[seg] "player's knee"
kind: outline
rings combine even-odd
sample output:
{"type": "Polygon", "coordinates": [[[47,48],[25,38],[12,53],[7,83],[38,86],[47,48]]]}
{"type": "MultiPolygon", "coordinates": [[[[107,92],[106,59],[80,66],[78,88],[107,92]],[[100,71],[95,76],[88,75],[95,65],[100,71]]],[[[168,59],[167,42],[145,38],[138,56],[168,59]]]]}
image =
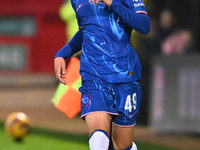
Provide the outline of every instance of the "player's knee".
{"type": "Polygon", "coordinates": [[[108,150],[109,144],[109,137],[106,131],[102,130],[96,130],[90,135],[89,140],[89,144],[90,150],[108,150]]]}

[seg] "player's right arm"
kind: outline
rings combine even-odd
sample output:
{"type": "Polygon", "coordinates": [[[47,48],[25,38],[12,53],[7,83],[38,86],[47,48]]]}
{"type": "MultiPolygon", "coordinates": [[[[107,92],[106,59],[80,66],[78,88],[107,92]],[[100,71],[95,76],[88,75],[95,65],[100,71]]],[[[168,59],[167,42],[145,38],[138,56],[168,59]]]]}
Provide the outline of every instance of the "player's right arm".
{"type": "Polygon", "coordinates": [[[66,81],[62,78],[66,78],[65,77],[66,70],[65,59],[80,51],[82,47],[83,37],[82,30],[80,29],[74,36],[70,41],[70,42],[65,45],[61,50],[57,51],[57,52],[54,58],[54,69],[56,77],[61,83],[66,84],[66,81]]]}

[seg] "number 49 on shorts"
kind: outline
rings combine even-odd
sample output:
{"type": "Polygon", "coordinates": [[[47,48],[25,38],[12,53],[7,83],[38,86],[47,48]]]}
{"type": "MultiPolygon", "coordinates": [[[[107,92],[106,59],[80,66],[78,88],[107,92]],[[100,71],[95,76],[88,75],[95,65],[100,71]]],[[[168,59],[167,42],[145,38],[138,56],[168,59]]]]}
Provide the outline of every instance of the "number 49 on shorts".
{"type": "Polygon", "coordinates": [[[137,106],[137,97],[135,92],[132,96],[131,98],[131,95],[127,95],[126,101],[124,109],[127,110],[129,110],[130,113],[132,110],[133,107],[133,110],[136,110],[137,106]]]}

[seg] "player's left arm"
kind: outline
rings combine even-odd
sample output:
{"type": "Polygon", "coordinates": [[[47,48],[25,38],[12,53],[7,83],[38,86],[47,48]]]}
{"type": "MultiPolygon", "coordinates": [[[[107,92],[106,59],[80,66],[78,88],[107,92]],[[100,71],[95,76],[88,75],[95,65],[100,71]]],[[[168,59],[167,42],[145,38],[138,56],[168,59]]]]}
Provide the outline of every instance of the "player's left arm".
{"type": "Polygon", "coordinates": [[[148,34],[150,30],[150,20],[147,14],[143,0],[125,0],[123,1],[123,5],[120,3],[114,0],[113,0],[111,5],[109,7],[110,10],[116,14],[127,24],[132,28],[139,32],[143,34],[148,34]]]}
{"type": "MultiPolygon", "coordinates": [[[[121,19],[133,29],[143,34],[148,34],[150,30],[150,20],[147,14],[144,2],[142,1],[144,0],[122,0],[122,2],[118,2],[117,0],[96,0],[96,4],[100,1],[107,5],[109,9],[109,11],[111,11],[118,15],[121,19]]],[[[94,0],[90,0],[91,4],[93,1],[94,0]]]]}

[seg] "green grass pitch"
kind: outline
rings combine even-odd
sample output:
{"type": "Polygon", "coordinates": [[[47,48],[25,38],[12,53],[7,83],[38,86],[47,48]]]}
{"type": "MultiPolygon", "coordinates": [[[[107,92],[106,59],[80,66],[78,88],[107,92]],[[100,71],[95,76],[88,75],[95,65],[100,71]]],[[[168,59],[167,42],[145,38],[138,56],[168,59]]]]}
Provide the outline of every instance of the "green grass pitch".
{"type": "MultiPolygon", "coordinates": [[[[88,141],[88,135],[86,134],[73,134],[57,132],[48,130],[40,129],[35,129],[33,128],[30,134],[26,137],[24,139],[22,142],[15,142],[5,131],[3,125],[3,123],[0,123],[0,149],[3,150],[89,150],[88,141]]],[[[148,143],[142,142],[136,142],[139,150],[176,150],[178,149],[173,149],[160,146],[148,143]]]]}

